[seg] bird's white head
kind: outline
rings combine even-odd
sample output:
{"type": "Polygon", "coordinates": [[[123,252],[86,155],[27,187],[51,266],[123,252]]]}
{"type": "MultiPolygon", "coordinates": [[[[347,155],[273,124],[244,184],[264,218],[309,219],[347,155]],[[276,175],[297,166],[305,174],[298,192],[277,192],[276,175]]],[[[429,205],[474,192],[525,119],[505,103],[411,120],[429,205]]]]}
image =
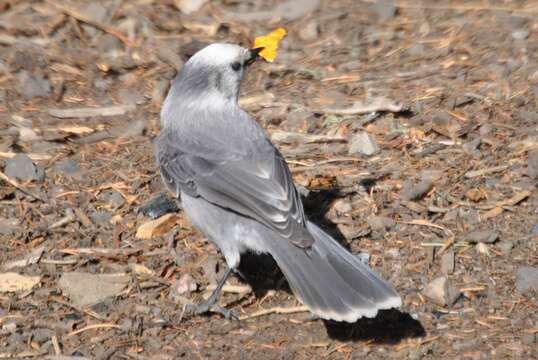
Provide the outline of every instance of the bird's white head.
{"type": "Polygon", "coordinates": [[[256,59],[260,49],[247,49],[235,44],[220,43],[216,43],[208,46],[199,51],[188,60],[178,75],[174,85],[185,95],[196,95],[205,94],[213,96],[222,96],[227,99],[237,101],[240,86],[246,67],[256,59]]]}

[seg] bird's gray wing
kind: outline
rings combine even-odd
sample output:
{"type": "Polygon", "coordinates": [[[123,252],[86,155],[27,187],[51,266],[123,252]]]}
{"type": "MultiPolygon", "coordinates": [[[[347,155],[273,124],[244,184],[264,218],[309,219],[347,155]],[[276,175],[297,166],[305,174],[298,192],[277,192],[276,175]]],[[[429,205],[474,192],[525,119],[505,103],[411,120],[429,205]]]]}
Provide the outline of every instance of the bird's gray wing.
{"type": "Polygon", "coordinates": [[[181,191],[193,196],[199,196],[212,203],[258,221],[277,232],[299,247],[310,247],[314,240],[306,229],[306,222],[300,197],[293,183],[291,174],[283,157],[273,145],[264,137],[258,138],[247,151],[239,151],[230,147],[221,151],[215,151],[214,145],[210,149],[193,137],[189,139],[178,139],[177,133],[164,131],[160,134],[156,141],[156,155],[163,179],[168,188],[178,196],[181,191]]]}

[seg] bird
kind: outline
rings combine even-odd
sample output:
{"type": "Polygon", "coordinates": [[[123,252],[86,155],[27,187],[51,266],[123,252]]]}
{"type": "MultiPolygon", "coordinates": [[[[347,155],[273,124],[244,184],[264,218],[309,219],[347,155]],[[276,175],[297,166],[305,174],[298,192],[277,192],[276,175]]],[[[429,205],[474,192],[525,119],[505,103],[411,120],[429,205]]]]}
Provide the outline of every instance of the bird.
{"type": "Polygon", "coordinates": [[[160,112],[160,132],[154,142],[155,158],[165,187],[181,202],[184,213],[206,238],[219,248],[225,259],[227,268],[210,297],[195,307],[195,314],[220,313],[226,318],[236,318],[232,311],[217,305],[224,284],[233,273],[239,273],[240,256],[247,252],[271,255],[282,272],[296,298],[315,315],[323,319],[352,323],[363,317],[375,317],[379,310],[401,307],[401,299],[393,286],[383,279],[305,215],[301,198],[285,159],[268,137],[265,131],[238,103],[241,83],[248,68],[258,59],[261,48],[250,49],[231,43],[213,43],[196,52],[181,68],[173,80],[160,112]]]}

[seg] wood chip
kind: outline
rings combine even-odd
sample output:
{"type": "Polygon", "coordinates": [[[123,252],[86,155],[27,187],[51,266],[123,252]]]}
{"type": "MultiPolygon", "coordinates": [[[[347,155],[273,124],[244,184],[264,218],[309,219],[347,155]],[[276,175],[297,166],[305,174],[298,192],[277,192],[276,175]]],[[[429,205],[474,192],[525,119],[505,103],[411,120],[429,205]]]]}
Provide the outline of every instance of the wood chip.
{"type": "Polygon", "coordinates": [[[138,238],[147,240],[157,236],[163,235],[173,228],[177,224],[179,217],[175,214],[167,214],[159,218],[142,224],[137,230],[136,235],[137,239],[138,238]]]}
{"type": "Polygon", "coordinates": [[[382,97],[378,97],[376,98],[370,99],[363,101],[355,102],[351,107],[345,108],[334,109],[330,108],[324,108],[320,110],[315,111],[327,114],[342,115],[349,115],[366,114],[379,111],[400,112],[406,108],[402,104],[386,98],[382,97]]]}
{"type": "Polygon", "coordinates": [[[0,273],[0,293],[5,292],[11,292],[28,291],[40,283],[41,277],[39,276],[26,276],[11,272],[6,273],[0,273]]]}

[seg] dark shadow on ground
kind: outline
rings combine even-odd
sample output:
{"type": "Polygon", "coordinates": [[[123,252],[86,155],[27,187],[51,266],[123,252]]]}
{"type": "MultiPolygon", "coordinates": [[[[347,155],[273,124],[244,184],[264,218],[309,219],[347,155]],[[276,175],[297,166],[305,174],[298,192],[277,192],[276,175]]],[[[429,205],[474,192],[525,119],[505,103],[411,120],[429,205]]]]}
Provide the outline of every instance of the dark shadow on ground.
{"type": "Polygon", "coordinates": [[[381,310],[375,318],[363,318],[354,323],[348,323],[329,321],[324,320],[328,336],[333,339],[341,341],[372,341],[376,343],[393,344],[397,343],[407,338],[411,338],[422,337],[426,335],[425,329],[420,322],[412,318],[410,314],[394,309],[388,310],[381,310]]]}

